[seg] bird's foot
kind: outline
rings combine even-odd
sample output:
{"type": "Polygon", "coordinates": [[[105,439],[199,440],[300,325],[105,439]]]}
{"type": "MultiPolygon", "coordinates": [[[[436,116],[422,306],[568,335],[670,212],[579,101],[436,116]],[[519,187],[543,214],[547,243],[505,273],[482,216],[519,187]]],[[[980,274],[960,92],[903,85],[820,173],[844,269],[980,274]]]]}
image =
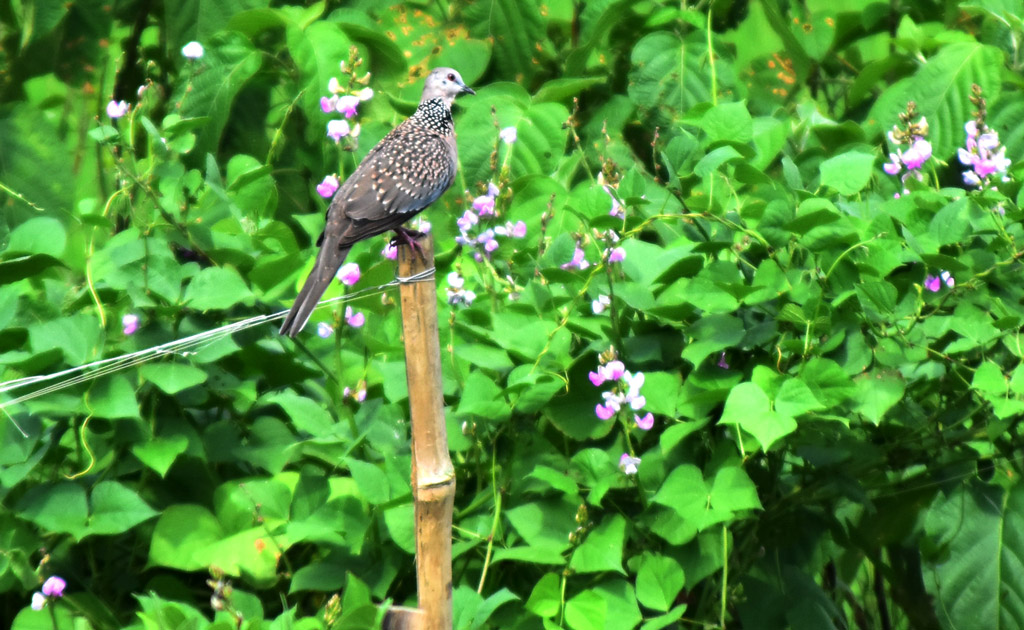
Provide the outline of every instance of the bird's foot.
{"type": "Polygon", "coordinates": [[[418,243],[418,239],[426,235],[422,232],[401,227],[395,229],[396,236],[391,240],[391,245],[396,247],[401,244],[405,244],[410,247],[417,256],[425,263],[426,260],[422,250],[422,246],[418,243]]]}

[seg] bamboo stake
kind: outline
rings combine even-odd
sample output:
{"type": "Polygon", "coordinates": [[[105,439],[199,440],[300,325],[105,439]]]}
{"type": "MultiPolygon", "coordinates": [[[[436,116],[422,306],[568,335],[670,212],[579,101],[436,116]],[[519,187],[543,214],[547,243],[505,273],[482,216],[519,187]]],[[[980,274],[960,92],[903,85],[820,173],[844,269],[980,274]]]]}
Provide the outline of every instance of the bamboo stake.
{"type": "MultiPolygon", "coordinates": [[[[443,405],[442,380],[437,312],[437,283],[432,276],[423,281],[401,283],[400,290],[412,431],[412,488],[414,497],[418,594],[420,630],[451,630],[453,624],[452,607],[451,543],[452,516],[455,491],[455,474],[449,455],[443,405]]],[[[399,277],[408,278],[434,268],[433,239],[428,235],[418,241],[421,252],[415,252],[409,247],[398,247],[399,277]]]]}

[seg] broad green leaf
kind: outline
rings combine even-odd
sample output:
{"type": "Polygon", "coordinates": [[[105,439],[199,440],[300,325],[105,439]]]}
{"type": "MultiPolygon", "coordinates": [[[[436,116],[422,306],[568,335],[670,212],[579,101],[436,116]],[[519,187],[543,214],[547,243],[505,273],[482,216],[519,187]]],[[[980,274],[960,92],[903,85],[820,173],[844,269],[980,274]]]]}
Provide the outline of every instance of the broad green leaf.
{"type": "Polygon", "coordinates": [[[711,486],[710,495],[711,506],[717,509],[732,511],[763,509],[756,488],[750,478],[744,470],[737,466],[725,466],[717,472],[711,486]]]}
{"type": "Polygon", "coordinates": [[[116,419],[121,418],[139,418],[139,407],[133,387],[125,376],[118,374],[96,380],[86,398],[86,402],[92,414],[102,418],[116,419]]]}
{"type": "Polygon", "coordinates": [[[185,452],[188,447],[188,438],[180,435],[154,437],[136,444],[132,446],[132,453],[147,466],[156,472],[162,477],[166,476],[167,472],[178,456],[185,452]]]}
{"type": "Polygon", "coordinates": [[[569,564],[570,568],[579,573],[585,573],[607,571],[612,571],[625,574],[622,565],[623,546],[625,541],[626,519],[620,515],[607,517],[595,528],[588,533],[584,541],[574,552],[569,564]]]}
{"type": "Polygon", "coordinates": [[[90,533],[103,535],[120,534],[131,530],[134,526],[151,518],[157,514],[135,491],[116,481],[102,481],[92,489],[90,500],[91,510],[89,525],[90,533]]]}
{"type": "Polygon", "coordinates": [[[229,267],[209,267],[199,272],[189,283],[184,296],[184,300],[189,307],[198,310],[227,309],[241,302],[249,302],[252,298],[252,293],[236,270],[229,267]]]}
{"type": "Polygon", "coordinates": [[[898,372],[874,370],[855,379],[856,390],[855,399],[857,403],[855,411],[862,414],[871,422],[876,425],[880,424],[886,413],[903,398],[906,385],[904,380],[898,372]]]}
{"type": "Polygon", "coordinates": [[[676,560],[671,557],[658,554],[645,553],[641,561],[636,578],[636,596],[640,603],[650,609],[666,612],[671,609],[673,603],[684,585],[685,581],[683,569],[676,560]]]}
{"type": "Polygon", "coordinates": [[[225,533],[214,515],[202,506],[189,504],[174,504],[164,510],[157,522],[151,540],[148,563],[152,566],[162,566],[187,571],[203,570],[212,564],[212,547],[223,539],[225,533]]]}
{"type": "Polygon", "coordinates": [[[700,127],[702,131],[707,134],[708,142],[729,141],[743,143],[751,141],[753,137],[753,121],[745,103],[740,102],[721,104],[713,107],[703,114],[700,127]]]}
{"type": "Polygon", "coordinates": [[[755,437],[766,452],[773,443],[796,430],[797,425],[794,419],[790,416],[771,410],[769,398],[757,384],[746,382],[733,387],[726,400],[722,415],[721,422],[735,424],[755,437]]]}
{"type": "Polygon", "coordinates": [[[606,626],[606,619],[608,611],[608,606],[604,598],[592,590],[585,590],[566,601],[565,619],[572,630],[603,630],[606,626]]]}
{"type": "Polygon", "coordinates": [[[969,627],[1010,628],[1024,623],[1024,602],[1011,594],[1024,592],[1024,521],[1024,486],[1014,484],[1008,490],[995,485],[984,485],[976,481],[959,484],[952,492],[939,494],[928,511],[925,521],[925,532],[943,555],[926,565],[925,584],[937,601],[935,611],[945,628],[969,627]]]}
{"type": "Polygon", "coordinates": [[[528,599],[525,604],[525,608],[534,614],[543,618],[553,618],[561,609],[560,579],[557,573],[546,573],[534,586],[528,599]]]}
{"type": "Polygon", "coordinates": [[[66,231],[62,223],[56,219],[48,217],[34,217],[14,228],[9,235],[9,241],[4,255],[5,259],[11,254],[43,254],[58,259],[64,254],[67,238],[66,231]]]}
{"type": "Polygon", "coordinates": [[[87,532],[86,523],[88,515],[85,490],[77,483],[70,481],[60,481],[53,483],[44,483],[33,486],[20,498],[15,507],[16,512],[23,518],[30,520],[44,530],[53,533],[67,533],[77,538],[83,537],[87,532]]]}
{"type": "Polygon", "coordinates": [[[821,163],[820,168],[822,185],[829,186],[837,190],[840,194],[849,196],[857,194],[867,186],[871,178],[876,157],[872,154],[855,151],[851,151],[829,159],[821,163]]]}
{"type": "Polygon", "coordinates": [[[173,395],[183,390],[206,381],[207,372],[193,366],[173,362],[171,363],[151,363],[143,365],[140,369],[140,374],[142,378],[153,383],[167,394],[173,395]]]}

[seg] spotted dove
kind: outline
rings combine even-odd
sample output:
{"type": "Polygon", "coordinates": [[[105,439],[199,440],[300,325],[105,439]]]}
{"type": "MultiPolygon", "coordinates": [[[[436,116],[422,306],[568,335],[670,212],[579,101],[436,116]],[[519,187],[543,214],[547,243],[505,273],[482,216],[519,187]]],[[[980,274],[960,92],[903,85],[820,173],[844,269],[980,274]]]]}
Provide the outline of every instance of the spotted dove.
{"type": "Polygon", "coordinates": [[[354,243],[390,230],[409,236],[401,225],[438,199],[453,182],[457,166],[456,142],[451,107],[456,96],[463,93],[476,94],[463,81],[459,73],[452,68],[436,68],[427,77],[419,106],[412,116],[396,127],[373,148],[335,194],[328,208],[325,227],[317,242],[320,248],[313,268],[280,329],[280,333],[293,337],[302,330],[354,243]]]}

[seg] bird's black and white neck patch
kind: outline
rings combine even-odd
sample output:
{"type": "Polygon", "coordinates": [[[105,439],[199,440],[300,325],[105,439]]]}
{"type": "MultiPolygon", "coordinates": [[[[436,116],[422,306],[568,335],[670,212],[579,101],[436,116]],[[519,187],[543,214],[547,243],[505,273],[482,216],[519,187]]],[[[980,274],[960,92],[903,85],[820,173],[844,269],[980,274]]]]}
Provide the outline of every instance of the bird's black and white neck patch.
{"type": "Polygon", "coordinates": [[[411,118],[419,125],[433,132],[443,135],[448,135],[454,132],[454,126],[451,111],[448,105],[441,98],[434,98],[421,102],[416,111],[411,118]]]}

